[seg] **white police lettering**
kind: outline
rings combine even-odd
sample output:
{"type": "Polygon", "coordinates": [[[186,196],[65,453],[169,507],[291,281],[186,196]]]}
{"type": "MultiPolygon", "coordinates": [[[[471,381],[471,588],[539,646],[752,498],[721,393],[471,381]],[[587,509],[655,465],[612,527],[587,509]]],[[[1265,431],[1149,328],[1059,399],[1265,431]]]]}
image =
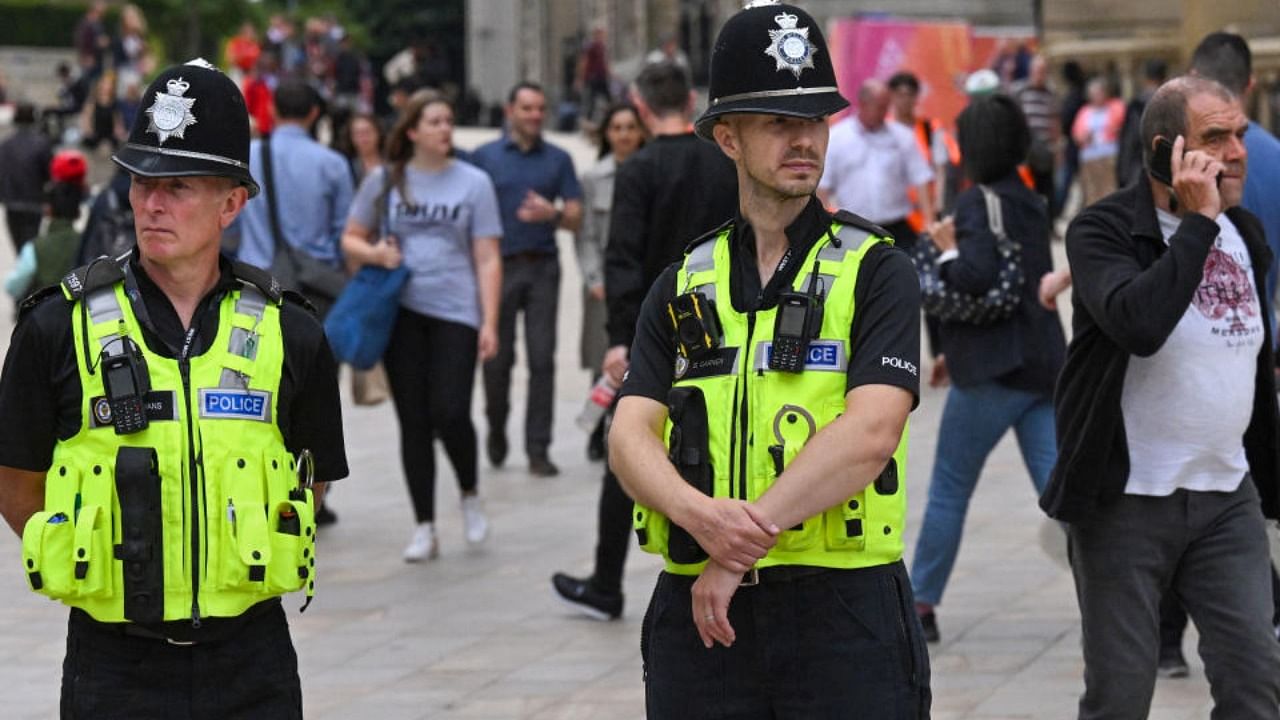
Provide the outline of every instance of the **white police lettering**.
{"type": "Polygon", "coordinates": [[[901,358],[896,357],[882,356],[882,366],[888,366],[907,371],[913,376],[918,376],[918,369],[916,365],[901,358]]]}
{"type": "Polygon", "coordinates": [[[219,389],[201,389],[200,394],[200,418],[246,419],[266,422],[270,420],[270,393],[262,391],[219,389]]]}

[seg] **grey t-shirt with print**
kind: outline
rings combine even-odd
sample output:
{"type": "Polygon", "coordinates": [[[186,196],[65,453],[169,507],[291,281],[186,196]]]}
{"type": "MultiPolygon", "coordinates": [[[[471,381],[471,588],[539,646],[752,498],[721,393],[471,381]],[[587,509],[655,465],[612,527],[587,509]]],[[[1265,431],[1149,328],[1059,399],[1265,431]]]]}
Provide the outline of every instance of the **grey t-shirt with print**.
{"type": "Polygon", "coordinates": [[[472,251],[473,240],[478,237],[500,237],[502,229],[496,196],[492,182],[486,173],[464,162],[455,160],[440,172],[427,172],[406,166],[404,184],[408,197],[403,197],[397,187],[390,188],[385,218],[378,200],[385,183],[386,168],[377,169],[365,177],[352,203],[349,218],[372,231],[375,237],[388,232],[398,239],[410,277],[400,295],[400,305],[418,314],[479,328],[482,318],[472,251]]]}

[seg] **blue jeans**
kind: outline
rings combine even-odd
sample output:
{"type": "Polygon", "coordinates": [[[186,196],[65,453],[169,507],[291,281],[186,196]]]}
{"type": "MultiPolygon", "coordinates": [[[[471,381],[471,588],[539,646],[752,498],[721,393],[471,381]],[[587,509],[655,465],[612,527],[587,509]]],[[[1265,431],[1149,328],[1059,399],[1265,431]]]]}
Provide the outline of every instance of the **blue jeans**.
{"type": "Polygon", "coordinates": [[[901,561],[888,565],[852,570],[834,570],[786,581],[739,588],[730,602],[728,617],[737,634],[733,646],[704,648],[693,623],[690,589],[696,577],[660,574],[642,629],[641,639],[646,687],[646,712],[649,720],[915,720],[929,717],[931,700],[928,652],[912,604],[909,582],[901,561]]]}
{"type": "Polygon", "coordinates": [[[940,426],[927,506],[911,569],[911,575],[917,601],[934,606],[940,602],[958,552],[969,502],[987,457],[1008,429],[1014,428],[1022,456],[1038,495],[1045,488],[1057,455],[1052,400],[1050,396],[1013,389],[991,382],[965,388],[952,386],[948,394],[940,426]]]}

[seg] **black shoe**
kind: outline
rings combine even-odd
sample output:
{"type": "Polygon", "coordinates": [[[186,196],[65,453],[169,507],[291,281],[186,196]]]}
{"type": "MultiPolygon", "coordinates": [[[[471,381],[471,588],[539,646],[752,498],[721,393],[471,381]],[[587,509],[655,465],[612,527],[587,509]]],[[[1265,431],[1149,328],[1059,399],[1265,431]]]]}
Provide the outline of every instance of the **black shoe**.
{"type": "Polygon", "coordinates": [[[558,467],[551,462],[546,455],[532,455],[529,461],[529,473],[537,477],[550,477],[558,475],[559,471],[558,467]]]}
{"type": "Polygon", "coordinates": [[[504,430],[500,430],[490,429],[487,439],[487,451],[490,462],[495,467],[501,467],[508,453],[508,445],[504,430]]]}
{"type": "Polygon", "coordinates": [[[336,523],[338,519],[337,515],[329,507],[326,502],[320,507],[315,514],[315,521],[316,525],[321,527],[331,525],[336,523]]]}
{"type": "Polygon", "coordinates": [[[1184,678],[1189,676],[1189,667],[1181,649],[1180,645],[1165,645],[1160,648],[1158,669],[1157,673],[1160,678],[1184,678]]]}
{"type": "Polygon", "coordinates": [[[940,636],[935,613],[931,611],[918,616],[923,632],[923,636],[927,643],[934,644],[940,642],[940,636]]]}
{"type": "Polygon", "coordinates": [[[623,608],[623,595],[619,593],[604,593],[597,590],[592,586],[589,579],[578,579],[562,573],[555,573],[552,578],[553,588],[560,599],[581,613],[598,620],[613,620],[621,617],[623,608]]]}

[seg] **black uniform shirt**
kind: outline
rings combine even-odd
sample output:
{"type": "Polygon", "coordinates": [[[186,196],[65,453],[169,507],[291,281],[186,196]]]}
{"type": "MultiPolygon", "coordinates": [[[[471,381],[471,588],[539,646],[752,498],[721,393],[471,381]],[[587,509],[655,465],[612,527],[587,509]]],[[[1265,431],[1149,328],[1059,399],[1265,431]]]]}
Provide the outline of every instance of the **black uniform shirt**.
{"type": "MultiPolygon", "coordinates": [[[[23,314],[13,332],[0,381],[0,465],[37,472],[49,469],[55,444],[76,434],[81,426],[81,387],[74,347],[71,305],[57,293],[23,314]]],[[[280,387],[278,421],[287,449],[296,454],[306,447],[314,454],[316,480],[333,481],[348,475],[343,439],[336,364],[319,323],[306,308],[288,300],[279,308],[284,346],[284,364],[280,387]]],[[[163,357],[176,358],[186,334],[174,306],[136,261],[136,251],[129,262],[153,328],[143,323],[144,339],[149,349],[163,357]]],[[[197,330],[189,354],[198,356],[208,350],[217,335],[221,299],[238,285],[229,260],[220,258],[220,280],[201,301],[192,319],[197,330]]]]}
{"type": "MultiPolygon", "coordinates": [[[[885,384],[909,390],[918,404],[920,335],[919,326],[919,283],[911,261],[904,251],[881,243],[867,252],[859,269],[855,290],[856,310],[851,328],[846,390],[866,384],[885,384]]],[[[815,197],[785,231],[791,246],[768,283],[762,287],[756,265],[754,231],[740,215],[735,221],[730,242],[730,300],[736,312],[745,313],[776,307],[779,292],[792,285],[806,255],[830,228],[832,219],[815,197]]],[[[630,367],[620,395],[641,395],[665,404],[674,379],[675,337],[666,306],[676,295],[676,273],[682,261],[668,267],[650,289],[642,307],[630,356],[630,367]]],[[[853,219],[838,213],[836,220],[853,219]]]]}

